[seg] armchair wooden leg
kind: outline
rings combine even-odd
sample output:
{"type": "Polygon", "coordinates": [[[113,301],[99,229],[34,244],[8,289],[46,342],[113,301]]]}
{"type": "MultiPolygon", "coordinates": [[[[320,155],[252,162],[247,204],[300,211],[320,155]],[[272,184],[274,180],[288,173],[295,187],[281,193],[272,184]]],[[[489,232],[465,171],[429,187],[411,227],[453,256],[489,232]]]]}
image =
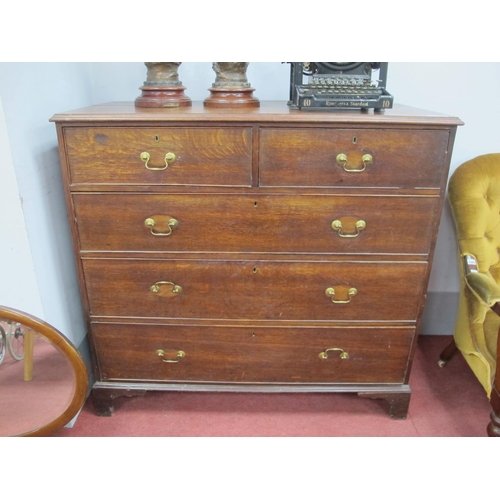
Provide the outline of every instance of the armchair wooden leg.
{"type": "Polygon", "coordinates": [[[452,340],[450,344],[444,349],[440,355],[440,360],[439,358],[438,365],[439,367],[443,367],[451,360],[458,350],[454,340],[452,340]]]}
{"type": "Polygon", "coordinates": [[[498,391],[498,387],[494,387],[491,394],[491,398],[492,412],[490,416],[491,420],[487,428],[487,433],[489,437],[500,437],[500,395],[498,391]]]}
{"type": "MultiPolygon", "coordinates": [[[[491,421],[487,428],[487,433],[489,437],[500,437],[500,327],[499,329],[497,343],[497,360],[495,377],[491,394],[491,400],[492,412],[490,416],[491,421]]],[[[491,309],[498,315],[500,316],[500,304],[496,303],[491,309]]]]}

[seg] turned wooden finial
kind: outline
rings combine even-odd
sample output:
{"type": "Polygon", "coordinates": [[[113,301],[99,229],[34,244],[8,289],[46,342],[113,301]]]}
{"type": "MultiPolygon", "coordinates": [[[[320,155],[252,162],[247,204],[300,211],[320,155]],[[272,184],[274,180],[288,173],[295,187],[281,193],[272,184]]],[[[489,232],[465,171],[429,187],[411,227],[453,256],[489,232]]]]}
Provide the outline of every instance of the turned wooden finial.
{"type": "Polygon", "coordinates": [[[234,107],[260,107],[260,101],[252,95],[254,90],[246,78],[246,72],[249,62],[214,62],[212,67],[216,75],[215,81],[209,90],[211,95],[205,99],[204,104],[207,107],[231,108],[234,107]]]}
{"type": "Polygon", "coordinates": [[[135,101],[135,107],[157,107],[161,108],[187,106],[191,106],[191,99],[184,94],[185,88],[179,79],[178,68],[183,63],[177,62],[145,62],[147,69],[147,78],[143,86],[139,89],[143,92],[135,101]]]}

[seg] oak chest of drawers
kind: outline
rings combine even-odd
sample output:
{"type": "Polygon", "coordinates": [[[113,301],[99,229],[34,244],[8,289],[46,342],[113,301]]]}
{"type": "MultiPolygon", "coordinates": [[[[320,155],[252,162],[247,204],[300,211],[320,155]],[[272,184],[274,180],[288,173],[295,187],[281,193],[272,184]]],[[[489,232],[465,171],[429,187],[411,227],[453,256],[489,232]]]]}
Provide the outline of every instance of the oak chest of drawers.
{"type": "Polygon", "coordinates": [[[290,110],[284,102],[263,102],[259,110],[210,110],[196,103],[189,109],[135,109],[133,103],[113,103],[55,115],[62,166],[84,306],[86,310],[96,379],[93,395],[98,414],[111,415],[114,398],[146,390],[166,390],[355,392],[362,396],[387,399],[392,417],[405,418],[410,398],[409,376],[437,233],[452,150],[458,119],[398,106],[382,114],[351,112],[313,112],[290,110]]]}

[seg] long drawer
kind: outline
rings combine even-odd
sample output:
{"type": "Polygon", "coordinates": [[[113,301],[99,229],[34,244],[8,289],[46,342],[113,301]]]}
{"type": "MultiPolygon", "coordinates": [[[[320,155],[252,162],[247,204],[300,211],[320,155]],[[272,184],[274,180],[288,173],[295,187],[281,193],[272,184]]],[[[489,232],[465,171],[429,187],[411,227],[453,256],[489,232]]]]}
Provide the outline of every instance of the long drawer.
{"type": "Polygon", "coordinates": [[[150,260],[83,258],[83,264],[91,315],[104,316],[228,319],[283,320],[336,320],[415,321],[427,266],[425,262],[394,262],[388,263],[366,262],[236,261],[202,260],[150,260]]]}
{"type": "Polygon", "coordinates": [[[69,127],[64,130],[71,184],[87,185],[93,184],[132,185],[215,185],[250,186],[252,166],[252,128],[238,127],[229,128],[219,127],[165,128],[104,127],[74,128],[69,127]]]}
{"type": "Polygon", "coordinates": [[[315,129],[307,128],[267,128],[261,130],[259,159],[260,169],[260,186],[325,187],[399,187],[403,188],[426,187],[439,187],[441,183],[442,167],[444,163],[449,135],[448,131],[430,130],[419,130],[363,129],[359,130],[319,128],[315,129]]]}
{"type": "Polygon", "coordinates": [[[270,328],[173,326],[93,323],[93,337],[97,350],[98,363],[102,380],[183,381],[267,383],[402,383],[407,369],[407,361],[414,332],[414,328],[270,328]]]}
{"type": "Polygon", "coordinates": [[[432,226],[429,222],[437,208],[438,197],[350,196],[324,196],[202,195],[163,195],[74,193],[73,197],[82,251],[236,252],[362,253],[409,254],[426,254],[429,249],[432,226]]]}

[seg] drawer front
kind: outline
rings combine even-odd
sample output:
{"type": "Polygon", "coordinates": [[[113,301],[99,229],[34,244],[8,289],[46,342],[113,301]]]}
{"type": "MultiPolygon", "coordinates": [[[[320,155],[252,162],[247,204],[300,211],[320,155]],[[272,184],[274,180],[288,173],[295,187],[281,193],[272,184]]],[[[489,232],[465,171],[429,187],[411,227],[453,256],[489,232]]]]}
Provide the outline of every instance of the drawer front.
{"type": "Polygon", "coordinates": [[[126,128],[98,127],[94,128],[68,128],[64,129],[71,184],[164,185],[220,185],[251,186],[252,154],[252,129],[239,127],[229,128],[212,127],[208,128],[126,128]],[[166,153],[173,153],[176,159],[165,161],[166,153]],[[148,153],[150,158],[141,158],[141,153],[148,153]]]}
{"type": "Polygon", "coordinates": [[[322,128],[308,129],[262,129],[260,141],[260,186],[352,187],[398,187],[402,188],[425,187],[440,187],[442,173],[449,136],[448,131],[436,130],[343,130],[322,128]],[[344,159],[337,161],[338,155],[345,155],[344,159]]]}
{"type": "Polygon", "coordinates": [[[139,195],[78,193],[73,195],[81,247],[85,251],[235,252],[308,253],[349,253],[426,254],[429,249],[434,215],[438,201],[437,197],[339,196],[312,196],[176,195],[139,195]]]}
{"type": "Polygon", "coordinates": [[[253,383],[402,383],[407,369],[407,361],[414,332],[413,328],[331,328],[325,329],[224,327],[93,324],[93,334],[102,380],[130,380],[253,383]]]}
{"type": "Polygon", "coordinates": [[[279,320],[381,320],[414,321],[416,317],[427,263],[321,262],[178,260],[84,259],[83,264],[91,315],[98,316],[279,320]]]}

